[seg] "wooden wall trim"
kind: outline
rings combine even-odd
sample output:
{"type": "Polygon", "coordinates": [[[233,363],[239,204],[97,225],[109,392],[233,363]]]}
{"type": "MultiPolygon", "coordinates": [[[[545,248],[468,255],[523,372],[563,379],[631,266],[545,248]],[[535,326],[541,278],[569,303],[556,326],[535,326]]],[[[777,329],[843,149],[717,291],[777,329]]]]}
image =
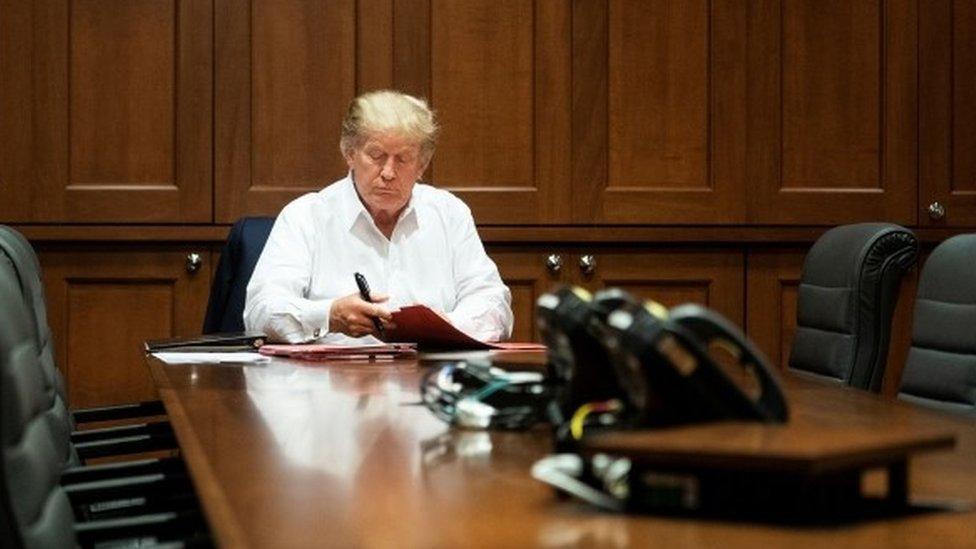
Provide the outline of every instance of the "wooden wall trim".
{"type": "MultiPolygon", "coordinates": [[[[789,227],[722,226],[685,226],[563,227],[489,226],[478,228],[483,241],[489,244],[519,243],[524,244],[653,244],[657,243],[672,244],[810,244],[830,227],[809,226],[789,227]]],[[[223,243],[226,238],[230,225],[100,225],[16,224],[10,224],[32,241],[47,242],[163,243],[177,242],[223,243]]],[[[913,228],[920,241],[935,243],[958,234],[976,232],[976,228],[913,228]]]]}
{"type": "Polygon", "coordinates": [[[144,243],[225,241],[230,225],[185,226],[134,225],[21,225],[10,225],[32,241],[109,242],[135,242],[144,243]]]}

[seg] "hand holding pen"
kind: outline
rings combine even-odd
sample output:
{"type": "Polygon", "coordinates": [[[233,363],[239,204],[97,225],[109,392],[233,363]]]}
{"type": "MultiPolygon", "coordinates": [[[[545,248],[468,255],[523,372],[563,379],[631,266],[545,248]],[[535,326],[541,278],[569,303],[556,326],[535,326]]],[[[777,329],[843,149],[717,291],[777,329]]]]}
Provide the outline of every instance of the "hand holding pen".
{"type": "MultiPolygon", "coordinates": [[[[365,301],[369,303],[373,303],[373,300],[370,294],[370,289],[365,277],[360,273],[356,272],[354,276],[360,293],[360,297],[365,301]]],[[[372,320],[377,334],[381,339],[385,338],[384,330],[380,319],[373,315],[372,320]]]]}
{"type": "Polygon", "coordinates": [[[388,300],[388,296],[371,293],[365,279],[361,274],[357,273],[356,281],[359,292],[336,299],[332,304],[329,319],[329,331],[335,333],[342,333],[352,337],[362,337],[368,335],[374,335],[381,338],[385,337],[384,324],[392,324],[392,316],[385,306],[378,305],[388,300]],[[361,276],[363,285],[359,285],[361,276]]]}

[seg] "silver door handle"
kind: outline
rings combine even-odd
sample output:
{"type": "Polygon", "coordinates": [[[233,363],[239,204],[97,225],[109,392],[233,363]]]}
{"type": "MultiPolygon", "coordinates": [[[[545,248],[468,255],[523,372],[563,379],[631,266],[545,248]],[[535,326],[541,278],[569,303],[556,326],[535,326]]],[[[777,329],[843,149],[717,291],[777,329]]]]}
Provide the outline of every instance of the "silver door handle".
{"type": "Polygon", "coordinates": [[[187,253],[185,261],[185,268],[188,273],[193,274],[197,272],[201,267],[203,262],[200,254],[196,253],[187,253]]]}
{"type": "Polygon", "coordinates": [[[579,259],[579,267],[582,274],[587,275],[591,274],[595,271],[596,265],[596,258],[592,255],[587,254],[583,255],[579,259]]]}
{"type": "Polygon", "coordinates": [[[563,264],[563,260],[560,254],[551,254],[546,257],[545,261],[545,265],[548,271],[552,274],[557,274],[561,269],[563,264]]]}

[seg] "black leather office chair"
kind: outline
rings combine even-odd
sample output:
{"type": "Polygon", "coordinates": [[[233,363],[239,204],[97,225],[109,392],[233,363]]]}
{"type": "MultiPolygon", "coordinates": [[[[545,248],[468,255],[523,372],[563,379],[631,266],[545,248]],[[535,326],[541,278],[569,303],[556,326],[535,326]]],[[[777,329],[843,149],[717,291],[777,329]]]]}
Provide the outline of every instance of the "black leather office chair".
{"type": "Polygon", "coordinates": [[[64,377],[54,364],[53,345],[49,330],[40,328],[41,324],[47,328],[46,304],[39,275],[39,263],[29,244],[19,233],[8,227],[0,225],[0,256],[6,257],[10,262],[10,269],[17,277],[22,297],[32,317],[36,322],[25,328],[29,330],[36,343],[45,384],[51,406],[44,413],[59,436],[55,439],[59,453],[66,465],[76,465],[80,463],[77,455],[68,442],[70,433],[74,430],[74,424],[67,407],[64,377]],[[37,273],[36,280],[32,278],[31,273],[37,273]]]}
{"type": "Polygon", "coordinates": [[[912,342],[903,375],[899,399],[942,410],[976,417],[976,234],[954,236],[937,246],[925,263],[922,270],[914,309],[912,342]]]}
{"type": "Polygon", "coordinates": [[[214,277],[203,327],[203,334],[244,331],[243,316],[247,285],[276,219],[268,217],[245,217],[240,219],[233,225],[222,251],[220,260],[214,277]]]}
{"type": "MultiPolygon", "coordinates": [[[[0,502],[0,546],[15,548],[91,546],[104,541],[149,537],[161,540],[182,537],[206,539],[206,528],[198,511],[183,515],[173,512],[131,517],[127,519],[76,523],[71,502],[60,485],[63,458],[59,441],[61,437],[47,413],[51,404],[51,393],[42,367],[34,333],[34,321],[25,302],[13,264],[6,255],[0,255],[0,383],[0,502]]],[[[99,488],[112,488],[110,483],[99,488]]],[[[91,491],[83,486],[79,491],[91,491]]]]}
{"type": "MultiPolygon", "coordinates": [[[[62,467],[60,478],[71,500],[85,517],[129,515],[159,508],[188,508],[194,506],[196,497],[190,485],[185,466],[179,458],[155,458],[132,460],[130,455],[153,450],[177,448],[175,435],[167,422],[140,423],[79,431],[75,430],[74,414],[68,412],[63,380],[54,362],[52,338],[47,324],[43,288],[37,258],[28,242],[13,229],[0,225],[0,259],[6,281],[19,292],[20,304],[26,312],[24,323],[10,328],[24,331],[34,344],[30,347],[38,354],[29,364],[40,371],[44,391],[42,415],[52,433],[52,442],[62,467]],[[85,458],[129,455],[129,461],[91,467],[80,465],[85,458]],[[100,489],[109,480],[117,485],[113,493],[100,489]],[[143,477],[136,481],[124,480],[137,476],[143,477]]],[[[134,410],[162,410],[162,406],[145,403],[141,406],[107,407],[80,412],[104,419],[132,418],[134,410]]]]}
{"type": "Polygon", "coordinates": [[[880,392],[889,346],[891,321],[897,300],[899,286],[904,274],[917,260],[918,244],[915,235],[908,229],[890,223],[864,223],[837,227],[828,231],[818,239],[805,258],[798,294],[797,326],[789,361],[790,369],[876,392],[880,392]]]}
{"type": "Polygon", "coordinates": [[[55,440],[66,467],[78,466],[82,459],[173,448],[176,444],[172,430],[166,422],[141,423],[132,425],[88,430],[81,432],[75,432],[76,424],[97,421],[128,419],[165,414],[165,409],[158,400],[129,405],[104,407],[80,410],[69,413],[67,395],[64,380],[54,360],[53,341],[47,321],[46,304],[39,262],[30,244],[20,233],[9,227],[0,225],[0,257],[8,260],[31,321],[30,331],[39,354],[37,364],[41,369],[49,396],[49,407],[44,413],[59,436],[55,440]]]}
{"type": "Polygon", "coordinates": [[[10,539],[3,539],[3,547],[49,547],[68,546],[62,537],[71,533],[72,521],[71,507],[66,497],[58,488],[62,454],[51,424],[46,415],[47,393],[42,370],[34,363],[38,355],[18,286],[12,274],[13,269],[7,257],[0,257],[0,269],[9,275],[0,274],[0,398],[0,407],[3,451],[2,458],[4,472],[2,480],[5,533],[10,539]]]}

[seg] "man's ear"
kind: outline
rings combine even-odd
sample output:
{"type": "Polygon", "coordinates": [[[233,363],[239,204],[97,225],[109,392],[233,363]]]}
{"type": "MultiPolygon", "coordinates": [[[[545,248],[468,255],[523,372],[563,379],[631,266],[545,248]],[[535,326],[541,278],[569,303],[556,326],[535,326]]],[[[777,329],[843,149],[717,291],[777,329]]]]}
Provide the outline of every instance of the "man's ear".
{"type": "Polygon", "coordinates": [[[343,156],[349,168],[351,169],[354,167],[353,165],[355,153],[355,149],[350,149],[343,152],[343,156]]]}
{"type": "Polygon", "coordinates": [[[426,155],[426,159],[424,159],[420,170],[418,179],[422,178],[426,172],[429,166],[430,162],[432,158],[432,155],[426,155]]]}

